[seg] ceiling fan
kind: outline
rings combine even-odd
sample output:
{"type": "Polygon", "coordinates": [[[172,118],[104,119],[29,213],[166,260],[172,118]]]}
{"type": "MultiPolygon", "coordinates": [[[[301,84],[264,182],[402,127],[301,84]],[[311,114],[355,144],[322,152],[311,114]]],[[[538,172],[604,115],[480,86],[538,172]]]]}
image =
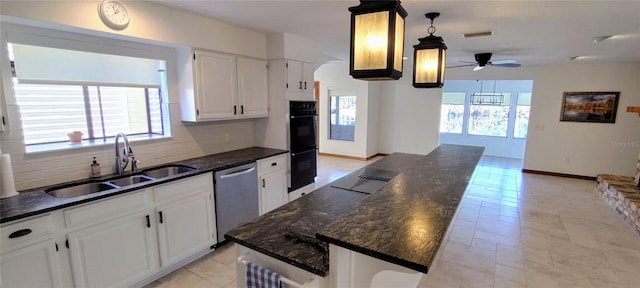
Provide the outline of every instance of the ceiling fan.
{"type": "Polygon", "coordinates": [[[476,62],[461,61],[461,62],[470,63],[468,64],[453,66],[445,67],[448,68],[466,67],[475,66],[473,71],[478,71],[486,67],[487,65],[501,67],[520,67],[521,65],[516,60],[512,59],[503,59],[491,61],[492,53],[479,53],[475,54],[475,58],[476,62]]]}

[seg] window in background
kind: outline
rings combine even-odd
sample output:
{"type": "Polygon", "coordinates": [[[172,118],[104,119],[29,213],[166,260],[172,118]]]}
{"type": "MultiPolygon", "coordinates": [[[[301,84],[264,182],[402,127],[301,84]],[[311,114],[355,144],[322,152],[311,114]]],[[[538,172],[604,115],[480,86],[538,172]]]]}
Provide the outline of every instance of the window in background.
{"type": "Polygon", "coordinates": [[[526,138],[527,134],[529,118],[531,101],[531,93],[518,93],[517,99],[516,114],[514,132],[514,138],[526,138]]]}
{"type": "Polygon", "coordinates": [[[462,134],[463,126],[463,122],[465,98],[465,92],[444,92],[443,95],[441,110],[440,133],[447,133],[462,134]]]}
{"type": "Polygon", "coordinates": [[[472,135],[507,137],[507,132],[509,119],[510,97],[510,93],[475,93],[471,96],[470,103],[469,126],[468,133],[472,135]]]}
{"type": "Polygon", "coordinates": [[[356,108],[356,96],[330,96],[330,139],[353,141],[355,140],[356,108]]]}
{"type": "MultiPolygon", "coordinates": [[[[20,44],[9,44],[9,58],[15,66],[15,74],[13,80],[16,102],[19,107],[25,146],[69,141],[67,134],[76,131],[82,131],[84,140],[102,140],[101,143],[121,132],[130,135],[165,135],[163,116],[168,118],[168,112],[163,110],[163,97],[161,91],[164,61],[159,60],[88,52],[20,44]]],[[[99,144],[90,141],[88,145],[99,144]]]]}

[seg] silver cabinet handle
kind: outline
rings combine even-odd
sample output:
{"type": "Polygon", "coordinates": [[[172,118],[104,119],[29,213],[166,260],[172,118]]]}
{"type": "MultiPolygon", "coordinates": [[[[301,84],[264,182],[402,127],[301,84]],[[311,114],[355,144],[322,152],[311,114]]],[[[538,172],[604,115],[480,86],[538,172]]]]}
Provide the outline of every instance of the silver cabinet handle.
{"type": "Polygon", "coordinates": [[[224,179],[241,175],[249,173],[255,170],[257,168],[253,167],[237,172],[235,172],[223,175],[220,176],[220,179],[224,179]]]}

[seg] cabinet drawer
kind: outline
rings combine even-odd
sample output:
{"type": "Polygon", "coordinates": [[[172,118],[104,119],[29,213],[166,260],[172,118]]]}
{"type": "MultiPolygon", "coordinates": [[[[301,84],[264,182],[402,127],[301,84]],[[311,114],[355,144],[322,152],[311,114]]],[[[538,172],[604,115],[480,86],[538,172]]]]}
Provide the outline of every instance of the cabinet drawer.
{"type": "Polygon", "coordinates": [[[263,159],[256,161],[258,162],[258,166],[259,174],[263,175],[272,171],[274,171],[282,169],[286,169],[286,154],[282,154],[282,155],[275,156],[263,159]]]}
{"type": "Polygon", "coordinates": [[[0,246],[3,250],[13,247],[19,244],[25,244],[42,236],[53,234],[54,232],[53,220],[51,215],[47,215],[22,221],[4,226],[0,228],[1,233],[0,246]]]}
{"type": "Polygon", "coordinates": [[[86,205],[76,208],[68,209],[63,212],[66,226],[70,227],[93,223],[101,222],[116,218],[129,213],[136,209],[144,208],[146,204],[150,202],[147,190],[139,190],[141,191],[132,192],[133,194],[109,199],[86,205]]]}
{"type": "Polygon", "coordinates": [[[161,202],[179,199],[195,194],[207,191],[213,191],[213,180],[212,173],[207,173],[201,175],[187,178],[164,185],[155,187],[153,190],[154,198],[156,202],[161,202]]]}

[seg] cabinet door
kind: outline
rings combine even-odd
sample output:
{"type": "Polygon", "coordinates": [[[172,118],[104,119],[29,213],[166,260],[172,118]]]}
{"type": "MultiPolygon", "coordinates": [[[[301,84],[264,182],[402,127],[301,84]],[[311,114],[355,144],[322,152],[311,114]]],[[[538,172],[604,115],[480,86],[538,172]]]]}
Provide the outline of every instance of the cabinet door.
{"type": "Polygon", "coordinates": [[[309,93],[313,96],[314,86],[314,76],[315,68],[313,63],[302,62],[302,83],[303,81],[302,89],[305,93],[309,93]]]}
{"type": "Polygon", "coordinates": [[[287,178],[286,177],[285,170],[279,170],[267,174],[260,177],[260,213],[261,215],[281,206],[288,202],[287,178]]]}
{"type": "Polygon", "coordinates": [[[60,266],[57,257],[56,244],[53,238],[51,238],[10,252],[2,253],[0,257],[1,261],[0,269],[1,269],[1,286],[6,288],[17,287],[62,287],[60,272],[60,266]]]}
{"type": "Polygon", "coordinates": [[[238,92],[240,107],[240,117],[264,117],[268,116],[268,90],[266,61],[262,60],[237,57],[238,81],[238,92]]]}
{"type": "Polygon", "coordinates": [[[157,258],[157,243],[155,239],[155,230],[152,226],[153,222],[145,211],[132,214],[70,233],[68,237],[72,268],[75,286],[84,287],[96,287],[129,286],[153,274],[158,267],[157,258]]]}
{"type": "Polygon", "coordinates": [[[195,51],[195,67],[194,78],[196,90],[196,103],[198,120],[227,119],[236,117],[234,112],[238,113],[237,100],[237,81],[235,56],[202,51],[195,51]]]}
{"type": "Polygon", "coordinates": [[[286,86],[288,91],[293,92],[299,92],[303,90],[302,75],[302,62],[293,60],[286,60],[287,80],[286,86]]]}
{"type": "Polygon", "coordinates": [[[156,218],[158,222],[158,232],[160,252],[161,265],[165,267],[192,255],[200,250],[205,249],[214,244],[213,232],[213,211],[212,192],[200,193],[187,198],[156,207],[156,218]]]}

